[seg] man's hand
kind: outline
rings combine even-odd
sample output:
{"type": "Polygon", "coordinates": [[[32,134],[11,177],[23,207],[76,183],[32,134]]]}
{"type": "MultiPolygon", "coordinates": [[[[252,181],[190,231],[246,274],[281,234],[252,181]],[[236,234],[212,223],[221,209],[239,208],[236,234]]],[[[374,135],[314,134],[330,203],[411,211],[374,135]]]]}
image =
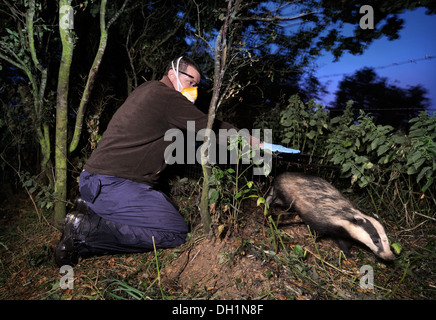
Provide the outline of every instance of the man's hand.
{"type": "Polygon", "coordinates": [[[284,147],[284,146],[263,142],[261,148],[263,150],[269,150],[273,152],[289,153],[296,154],[300,153],[300,150],[292,149],[284,147]]]}

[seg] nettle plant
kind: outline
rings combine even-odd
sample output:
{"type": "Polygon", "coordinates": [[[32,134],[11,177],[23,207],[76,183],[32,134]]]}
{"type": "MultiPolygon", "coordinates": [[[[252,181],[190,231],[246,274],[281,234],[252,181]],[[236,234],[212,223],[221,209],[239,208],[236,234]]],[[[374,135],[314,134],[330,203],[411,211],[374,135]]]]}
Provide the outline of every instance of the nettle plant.
{"type": "Polygon", "coordinates": [[[361,110],[358,119],[354,119],[351,100],[347,105],[342,115],[331,119],[327,109],[311,101],[304,104],[296,94],[290,98],[287,106],[281,113],[280,123],[282,127],[281,142],[285,145],[295,148],[299,148],[303,153],[327,156],[329,162],[340,167],[342,178],[350,178],[350,183],[363,189],[374,182],[384,185],[388,185],[401,177],[409,181],[409,187],[417,185],[423,194],[432,185],[436,171],[436,117],[423,112],[409,121],[411,125],[409,132],[395,131],[392,126],[375,124],[371,115],[361,110]]]}
{"type": "MultiPolygon", "coordinates": [[[[374,173],[381,167],[376,167],[375,164],[386,164],[387,155],[385,154],[391,149],[395,148],[388,137],[389,133],[394,129],[390,126],[375,125],[371,117],[360,110],[360,115],[355,123],[348,125],[342,124],[333,128],[326,145],[327,153],[332,163],[341,167],[342,177],[351,177],[351,184],[357,183],[361,189],[376,179],[374,173]]],[[[337,118],[332,119],[332,125],[341,121],[337,118]]],[[[390,154],[391,159],[394,154],[390,154]]]]}
{"type": "MultiPolygon", "coordinates": [[[[393,126],[375,125],[371,116],[361,111],[356,123],[347,126],[343,125],[337,127],[330,135],[326,148],[333,164],[341,166],[342,177],[350,177],[352,184],[356,183],[362,188],[375,181],[381,182],[381,177],[386,177],[384,182],[389,183],[401,177],[411,178],[419,187],[421,192],[425,192],[433,183],[436,170],[436,117],[430,116],[427,112],[423,112],[417,117],[410,120],[412,124],[408,135],[401,131],[395,132],[393,126]]],[[[332,122],[338,121],[333,118],[332,122]]]]}
{"type": "Polygon", "coordinates": [[[409,151],[405,166],[409,175],[415,175],[417,183],[425,182],[422,188],[423,193],[431,186],[434,181],[434,178],[436,174],[436,116],[431,116],[426,112],[421,112],[419,116],[409,121],[413,124],[409,131],[409,151]]]}
{"type": "Polygon", "coordinates": [[[305,152],[321,154],[325,153],[322,146],[326,142],[329,126],[329,114],[325,107],[313,101],[312,100],[306,103],[302,102],[298,95],[293,95],[289,100],[289,104],[280,114],[280,123],[282,126],[282,143],[305,152]]]}

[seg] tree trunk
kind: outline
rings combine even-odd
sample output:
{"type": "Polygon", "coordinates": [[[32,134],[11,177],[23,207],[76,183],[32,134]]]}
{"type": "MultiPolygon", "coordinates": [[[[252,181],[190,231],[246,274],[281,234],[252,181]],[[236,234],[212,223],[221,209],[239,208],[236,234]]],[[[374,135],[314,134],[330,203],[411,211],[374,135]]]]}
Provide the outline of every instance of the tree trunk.
{"type": "Polygon", "coordinates": [[[60,0],[59,23],[59,30],[62,43],[62,54],[58,78],[56,116],[55,158],[55,187],[56,197],[54,217],[54,221],[55,225],[60,226],[66,214],[67,182],[67,136],[68,114],[68,101],[69,81],[70,69],[73,53],[74,43],[71,29],[73,16],[70,10],[73,10],[71,6],[71,0],[60,0]]]}
{"type": "Polygon", "coordinates": [[[229,20],[232,10],[237,10],[232,7],[233,0],[229,0],[227,11],[227,15],[220,32],[215,42],[214,73],[214,80],[213,95],[209,107],[207,128],[204,140],[204,145],[205,147],[202,153],[203,184],[200,206],[200,214],[203,225],[204,232],[207,234],[211,231],[211,217],[209,211],[209,192],[208,185],[211,174],[211,169],[207,159],[208,159],[208,152],[209,148],[207,146],[210,140],[210,136],[215,118],[223,79],[226,67],[228,49],[227,40],[227,32],[229,28],[230,21],[229,20]]]}

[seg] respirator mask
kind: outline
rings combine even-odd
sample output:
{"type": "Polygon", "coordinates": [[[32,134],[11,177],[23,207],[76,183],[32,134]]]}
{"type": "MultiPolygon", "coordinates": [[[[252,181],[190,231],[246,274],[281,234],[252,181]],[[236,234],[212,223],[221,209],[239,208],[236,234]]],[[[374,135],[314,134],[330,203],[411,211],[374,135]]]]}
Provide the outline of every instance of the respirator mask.
{"type": "Polygon", "coordinates": [[[182,57],[179,57],[176,63],[176,66],[174,66],[174,62],[172,60],[172,68],[174,71],[176,75],[177,83],[177,91],[181,92],[187,99],[193,103],[195,102],[198,96],[198,94],[197,87],[187,88],[183,88],[183,86],[180,81],[179,77],[179,73],[185,74],[187,76],[193,78],[192,76],[184,72],[179,70],[179,64],[182,57]]]}

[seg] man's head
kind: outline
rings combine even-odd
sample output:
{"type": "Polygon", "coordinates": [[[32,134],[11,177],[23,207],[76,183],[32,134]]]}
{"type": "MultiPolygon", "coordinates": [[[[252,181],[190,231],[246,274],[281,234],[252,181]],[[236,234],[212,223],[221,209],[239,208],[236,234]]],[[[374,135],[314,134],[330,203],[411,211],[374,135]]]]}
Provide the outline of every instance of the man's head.
{"type": "Polygon", "coordinates": [[[201,73],[200,68],[197,63],[188,57],[182,56],[171,61],[167,67],[165,73],[168,77],[176,90],[181,92],[185,89],[192,88],[198,86],[201,78],[201,73]]]}

